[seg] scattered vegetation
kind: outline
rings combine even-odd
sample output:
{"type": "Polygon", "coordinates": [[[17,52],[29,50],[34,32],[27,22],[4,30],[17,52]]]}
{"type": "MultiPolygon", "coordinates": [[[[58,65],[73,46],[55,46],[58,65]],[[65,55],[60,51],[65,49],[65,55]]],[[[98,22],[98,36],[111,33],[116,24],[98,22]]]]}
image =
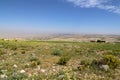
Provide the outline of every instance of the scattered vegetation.
{"type": "Polygon", "coordinates": [[[1,39],[0,42],[0,80],[119,80],[120,78],[120,43],[101,43],[93,42],[95,43],[87,42],[80,42],[54,41],[30,41],[12,40],[7,40],[1,39]]]}

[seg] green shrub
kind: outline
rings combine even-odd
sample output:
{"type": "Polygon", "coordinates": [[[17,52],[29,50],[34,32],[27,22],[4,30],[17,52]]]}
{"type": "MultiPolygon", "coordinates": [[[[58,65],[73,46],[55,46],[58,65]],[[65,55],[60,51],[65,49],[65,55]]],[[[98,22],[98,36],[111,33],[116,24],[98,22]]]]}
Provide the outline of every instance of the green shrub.
{"type": "Polygon", "coordinates": [[[40,65],[41,63],[42,62],[38,60],[36,63],[38,64],[36,65],[40,65]]]}
{"type": "Polygon", "coordinates": [[[0,69],[0,74],[3,74],[1,67],[0,69]]]}
{"type": "Polygon", "coordinates": [[[21,51],[22,54],[25,54],[25,51],[21,51]]]}
{"type": "Polygon", "coordinates": [[[80,71],[84,70],[85,66],[83,65],[81,65],[77,67],[77,70],[81,70],[80,71]]]}
{"type": "Polygon", "coordinates": [[[41,76],[40,74],[36,75],[32,75],[28,80],[44,80],[41,76]]]}
{"type": "Polygon", "coordinates": [[[14,45],[10,45],[11,50],[17,50],[17,47],[14,45]]]}
{"type": "MultiPolygon", "coordinates": [[[[25,80],[26,77],[28,77],[24,74],[18,73],[13,73],[13,74],[9,76],[7,80],[25,80]]],[[[5,80],[6,80],[6,79],[5,78],[5,80]]]]}
{"type": "Polygon", "coordinates": [[[34,61],[33,60],[30,64],[30,67],[36,67],[37,65],[38,64],[34,61]]]}
{"type": "Polygon", "coordinates": [[[36,56],[30,55],[29,59],[31,62],[34,61],[38,61],[38,58],[36,56]]]}
{"type": "Polygon", "coordinates": [[[17,55],[17,52],[14,52],[13,55],[17,55]]]}
{"type": "Polygon", "coordinates": [[[36,66],[41,64],[41,63],[38,58],[34,55],[31,54],[29,58],[31,68],[32,67],[36,67],[36,66]]]}
{"type": "Polygon", "coordinates": [[[25,63],[24,68],[29,68],[29,66],[30,65],[26,64],[25,63]]]}
{"type": "Polygon", "coordinates": [[[0,39],[2,41],[4,41],[4,39],[0,39]]]}
{"type": "Polygon", "coordinates": [[[120,56],[120,50],[112,50],[114,51],[104,53],[105,55],[109,55],[120,56]]]}
{"type": "Polygon", "coordinates": [[[60,50],[54,50],[52,54],[52,55],[61,56],[62,55],[62,51],[60,50]]]}
{"type": "Polygon", "coordinates": [[[89,66],[90,64],[89,60],[82,60],[80,63],[80,64],[85,66],[89,66]]]}
{"type": "Polygon", "coordinates": [[[0,50],[0,56],[4,54],[6,53],[2,50],[0,50]]]}
{"type": "Polygon", "coordinates": [[[116,57],[113,55],[105,55],[101,58],[103,59],[97,60],[93,60],[91,63],[91,67],[94,68],[94,69],[99,67],[103,65],[107,65],[112,69],[113,69],[117,68],[120,64],[120,60],[116,57]]]}
{"type": "Polygon", "coordinates": [[[61,65],[66,65],[70,58],[65,56],[66,57],[63,56],[59,59],[58,64],[61,65]]]}
{"type": "Polygon", "coordinates": [[[94,61],[93,59],[90,65],[92,68],[97,69],[99,67],[99,63],[98,60],[94,59],[94,61]]]}
{"type": "Polygon", "coordinates": [[[105,55],[104,54],[103,59],[106,63],[106,64],[110,66],[110,68],[115,68],[119,66],[120,64],[120,60],[116,57],[112,55],[105,55]]]}
{"type": "Polygon", "coordinates": [[[75,52],[81,52],[81,49],[77,48],[76,47],[75,52]]]}

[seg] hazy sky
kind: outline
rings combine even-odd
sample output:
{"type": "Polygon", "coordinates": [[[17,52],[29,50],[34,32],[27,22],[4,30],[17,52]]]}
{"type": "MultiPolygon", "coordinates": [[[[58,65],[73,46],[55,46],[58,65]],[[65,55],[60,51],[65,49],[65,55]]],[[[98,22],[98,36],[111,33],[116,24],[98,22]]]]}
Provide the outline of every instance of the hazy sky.
{"type": "Polygon", "coordinates": [[[120,0],[0,0],[0,30],[1,34],[3,31],[4,33],[9,32],[49,32],[76,33],[87,33],[114,34],[120,34],[120,0]]]}

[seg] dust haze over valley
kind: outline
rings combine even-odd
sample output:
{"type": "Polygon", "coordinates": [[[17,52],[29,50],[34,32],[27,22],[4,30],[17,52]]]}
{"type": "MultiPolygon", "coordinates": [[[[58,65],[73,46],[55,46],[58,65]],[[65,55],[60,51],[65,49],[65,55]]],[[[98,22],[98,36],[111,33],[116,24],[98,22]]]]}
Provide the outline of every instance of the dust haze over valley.
{"type": "Polygon", "coordinates": [[[82,34],[68,33],[44,33],[40,32],[42,33],[38,32],[34,33],[36,32],[16,32],[12,31],[14,32],[5,32],[7,33],[3,32],[0,32],[0,38],[8,39],[12,39],[25,40],[41,40],[56,41],[71,41],[84,42],[88,42],[92,40],[96,41],[97,40],[104,40],[108,42],[120,42],[120,35],[110,34],[82,34]]]}

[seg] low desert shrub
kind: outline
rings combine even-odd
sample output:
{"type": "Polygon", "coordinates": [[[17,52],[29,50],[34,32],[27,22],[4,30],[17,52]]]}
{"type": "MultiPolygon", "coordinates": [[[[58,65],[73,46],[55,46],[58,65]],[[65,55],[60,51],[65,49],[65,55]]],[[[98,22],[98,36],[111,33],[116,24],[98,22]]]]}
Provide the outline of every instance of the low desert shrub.
{"type": "Polygon", "coordinates": [[[110,68],[115,68],[119,66],[120,65],[120,61],[119,58],[115,57],[117,56],[109,55],[104,55],[103,58],[103,60],[107,63],[105,64],[109,65],[110,68]]]}
{"type": "Polygon", "coordinates": [[[90,65],[93,69],[98,69],[99,67],[99,63],[97,59],[93,59],[90,65]]]}
{"type": "Polygon", "coordinates": [[[82,60],[80,63],[80,65],[89,66],[90,65],[90,61],[88,60],[82,60]]]}
{"type": "Polygon", "coordinates": [[[12,50],[17,50],[17,46],[13,45],[9,45],[9,46],[11,49],[12,50]]]}
{"type": "Polygon", "coordinates": [[[39,74],[37,75],[33,75],[27,80],[44,80],[42,76],[39,74]]]}
{"type": "Polygon", "coordinates": [[[116,56],[112,55],[105,55],[101,58],[103,59],[97,60],[93,60],[91,63],[91,67],[94,68],[94,69],[99,67],[103,65],[108,65],[111,69],[115,69],[116,68],[120,65],[120,61],[116,56]]]}
{"type": "Polygon", "coordinates": [[[29,58],[29,59],[31,62],[34,61],[38,61],[38,58],[35,56],[31,54],[29,58]]]}
{"type": "Polygon", "coordinates": [[[0,51],[0,56],[6,53],[4,52],[6,51],[0,50],[0,51]]]}
{"type": "Polygon", "coordinates": [[[52,54],[53,55],[57,56],[61,56],[62,55],[62,51],[60,50],[54,50],[52,54]]]}
{"type": "Polygon", "coordinates": [[[25,54],[25,51],[21,51],[22,54],[25,54]]]}
{"type": "Polygon", "coordinates": [[[41,64],[41,63],[37,57],[31,54],[29,58],[30,63],[30,67],[36,67],[36,66],[41,64]]]}
{"type": "Polygon", "coordinates": [[[33,60],[30,64],[30,67],[36,67],[37,65],[38,64],[34,61],[33,60]]]}
{"type": "Polygon", "coordinates": [[[66,65],[67,63],[70,59],[70,58],[66,56],[63,56],[59,59],[58,64],[61,65],[66,65]]]}
{"type": "MultiPolygon", "coordinates": [[[[11,75],[10,75],[7,80],[25,80],[25,78],[28,77],[24,74],[18,73],[15,74],[15,73],[11,75]]],[[[5,80],[6,80],[6,79],[5,78],[5,80]]]]}

